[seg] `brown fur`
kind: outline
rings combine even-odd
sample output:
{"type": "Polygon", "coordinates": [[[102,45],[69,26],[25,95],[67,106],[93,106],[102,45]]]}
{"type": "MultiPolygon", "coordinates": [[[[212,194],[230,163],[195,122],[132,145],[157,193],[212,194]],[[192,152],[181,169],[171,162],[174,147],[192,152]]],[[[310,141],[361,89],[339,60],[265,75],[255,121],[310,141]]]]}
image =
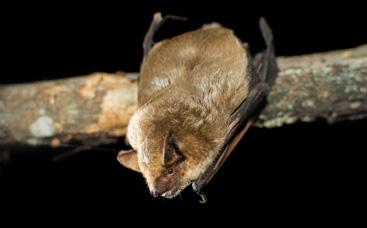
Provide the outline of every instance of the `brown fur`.
{"type": "Polygon", "coordinates": [[[154,46],[144,60],[142,65],[138,100],[139,108],[130,121],[128,129],[128,138],[132,147],[137,150],[138,165],[148,184],[151,191],[169,198],[173,197],[191,182],[200,176],[214,158],[223,142],[231,122],[231,114],[245,98],[248,92],[248,73],[249,61],[247,57],[247,52],[231,30],[222,27],[217,24],[212,24],[201,29],[185,33],[179,36],[159,42],[154,46]],[[173,167],[175,173],[171,176],[167,174],[167,168],[162,162],[164,143],[167,134],[172,134],[176,137],[179,148],[185,157],[184,161],[173,167]]]}

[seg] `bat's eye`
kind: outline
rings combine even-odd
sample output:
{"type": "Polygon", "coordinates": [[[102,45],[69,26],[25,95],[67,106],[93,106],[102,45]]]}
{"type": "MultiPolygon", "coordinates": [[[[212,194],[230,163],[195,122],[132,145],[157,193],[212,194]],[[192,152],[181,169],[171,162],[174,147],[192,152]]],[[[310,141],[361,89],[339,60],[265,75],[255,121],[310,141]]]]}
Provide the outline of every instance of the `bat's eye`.
{"type": "Polygon", "coordinates": [[[171,168],[167,170],[167,174],[170,176],[174,174],[174,169],[171,168]]]}

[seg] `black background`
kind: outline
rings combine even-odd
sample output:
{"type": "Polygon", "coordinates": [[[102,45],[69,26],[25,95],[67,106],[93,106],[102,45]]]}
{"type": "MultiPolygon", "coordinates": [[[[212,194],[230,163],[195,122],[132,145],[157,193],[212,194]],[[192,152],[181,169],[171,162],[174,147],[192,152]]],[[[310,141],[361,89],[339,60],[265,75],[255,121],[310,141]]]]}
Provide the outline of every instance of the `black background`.
{"type": "MultiPolygon", "coordinates": [[[[190,191],[186,191],[175,200],[155,199],[150,196],[142,177],[121,167],[116,161],[114,151],[89,150],[58,162],[51,162],[53,155],[61,152],[42,148],[34,148],[35,156],[28,155],[29,148],[14,148],[10,163],[1,166],[0,177],[2,209],[17,217],[10,221],[17,222],[23,215],[34,214],[31,220],[46,221],[46,217],[58,222],[80,217],[85,221],[102,220],[106,222],[116,222],[123,227],[129,220],[137,224],[144,222],[162,225],[168,223],[168,218],[175,218],[178,224],[186,222],[195,225],[197,221],[211,222],[222,221],[231,223],[239,220],[242,224],[271,222],[269,223],[314,224],[317,218],[326,222],[348,220],[350,215],[358,218],[362,213],[356,207],[362,204],[360,192],[365,179],[363,161],[366,121],[343,122],[331,126],[322,120],[313,123],[301,123],[276,129],[252,129],[227,161],[216,177],[205,189],[209,198],[207,206],[198,204],[198,198],[190,191]],[[138,215],[140,219],[133,219],[129,212],[138,215]]],[[[93,72],[138,71],[142,56],[141,43],[154,12],[159,11],[170,14],[185,16],[190,19],[186,22],[168,21],[156,38],[169,37],[213,21],[217,21],[230,28],[242,39],[250,43],[253,53],[264,47],[256,24],[260,16],[265,16],[273,29],[278,55],[295,55],[353,47],[366,43],[366,13],[362,4],[350,1],[342,3],[322,3],[315,1],[301,1],[268,3],[264,1],[162,1],[128,1],[115,5],[89,3],[84,5],[66,4],[22,4],[2,7],[1,34],[1,70],[0,83],[17,83],[74,76],[93,72]]]]}

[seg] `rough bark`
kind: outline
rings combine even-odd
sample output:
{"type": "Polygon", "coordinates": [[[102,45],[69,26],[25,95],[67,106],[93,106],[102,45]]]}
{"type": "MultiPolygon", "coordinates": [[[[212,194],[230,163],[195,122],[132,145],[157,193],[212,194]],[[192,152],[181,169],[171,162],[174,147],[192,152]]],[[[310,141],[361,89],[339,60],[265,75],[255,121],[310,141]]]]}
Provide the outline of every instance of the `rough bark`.
{"type": "Polygon", "coordinates": [[[361,119],[367,116],[367,44],[356,48],[344,50],[290,57],[279,57],[278,61],[281,70],[276,82],[269,97],[269,104],[260,117],[258,126],[273,127],[278,127],[284,124],[290,124],[300,120],[308,122],[320,118],[324,118],[330,123],[343,120],[352,120],[361,119]]]}
{"type": "MultiPolygon", "coordinates": [[[[37,144],[45,140],[53,146],[56,146],[71,139],[91,140],[97,143],[103,143],[125,135],[129,118],[137,108],[137,82],[131,79],[135,75],[119,72],[114,74],[100,73],[66,79],[21,84],[7,85],[0,87],[0,142],[24,142],[32,144],[37,144]]],[[[290,57],[279,57],[278,60],[281,71],[269,98],[269,104],[261,115],[257,125],[263,127],[277,127],[299,121],[311,121],[321,117],[332,123],[336,121],[360,119],[367,116],[367,45],[356,48],[345,50],[290,57]]]]}

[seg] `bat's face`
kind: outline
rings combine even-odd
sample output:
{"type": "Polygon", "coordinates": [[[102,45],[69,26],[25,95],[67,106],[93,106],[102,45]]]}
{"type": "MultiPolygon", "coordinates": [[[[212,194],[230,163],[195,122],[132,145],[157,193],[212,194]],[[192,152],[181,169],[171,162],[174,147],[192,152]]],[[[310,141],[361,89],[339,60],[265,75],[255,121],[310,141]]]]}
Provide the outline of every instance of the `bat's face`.
{"type": "Polygon", "coordinates": [[[183,146],[173,134],[170,133],[165,136],[163,140],[159,140],[161,145],[153,146],[158,143],[152,141],[147,143],[152,145],[147,151],[142,151],[142,153],[138,153],[138,163],[141,172],[145,178],[151,193],[154,197],[161,196],[167,198],[172,198],[179,194],[185,187],[191,183],[191,177],[188,177],[187,172],[188,166],[190,162],[188,158],[184,155],[183,146]]]}
{"type": "Polygon", "coordinates": [[[130,124],[128,136],[131,144],[134,149],[127,152],[125,151],[119,152],[118,159],[122,165],[129,168],[142,173],[148,185],[151,194],[156,197],[161,196],[167,198],[173,198],[193,182],[198,179],[208,166],[214,157],[212,152],[214,147],[213,141],[208,138],[200,129],[194,128],[189,125],[184,126],[174,121],[174,124],[170,124],[170,121],[165,120],[164,122],[148,121],[150,122],[140,121],[135,127],[133,118],[130,124]]]}
{"type": "Polygon", "coordinates": [[[194,181],[198,179],[210,162],[210,156],[197,158],[198,154],[204,154],[197,150],[207,150],[203,147],[204,143],[193,136],[186,136],[182,141],[172,133],[168,133],[162,140],[147,139],[145,142],[147,148],[140,148],[136,150],[132,150],[127,152],[124,151],[119,153],[118,159],[123,165],[134,170],[142,173],[148,185],[151,194],[155,197],[161,196],[167,198],[172,198],[176,196],[194,181]]]}

